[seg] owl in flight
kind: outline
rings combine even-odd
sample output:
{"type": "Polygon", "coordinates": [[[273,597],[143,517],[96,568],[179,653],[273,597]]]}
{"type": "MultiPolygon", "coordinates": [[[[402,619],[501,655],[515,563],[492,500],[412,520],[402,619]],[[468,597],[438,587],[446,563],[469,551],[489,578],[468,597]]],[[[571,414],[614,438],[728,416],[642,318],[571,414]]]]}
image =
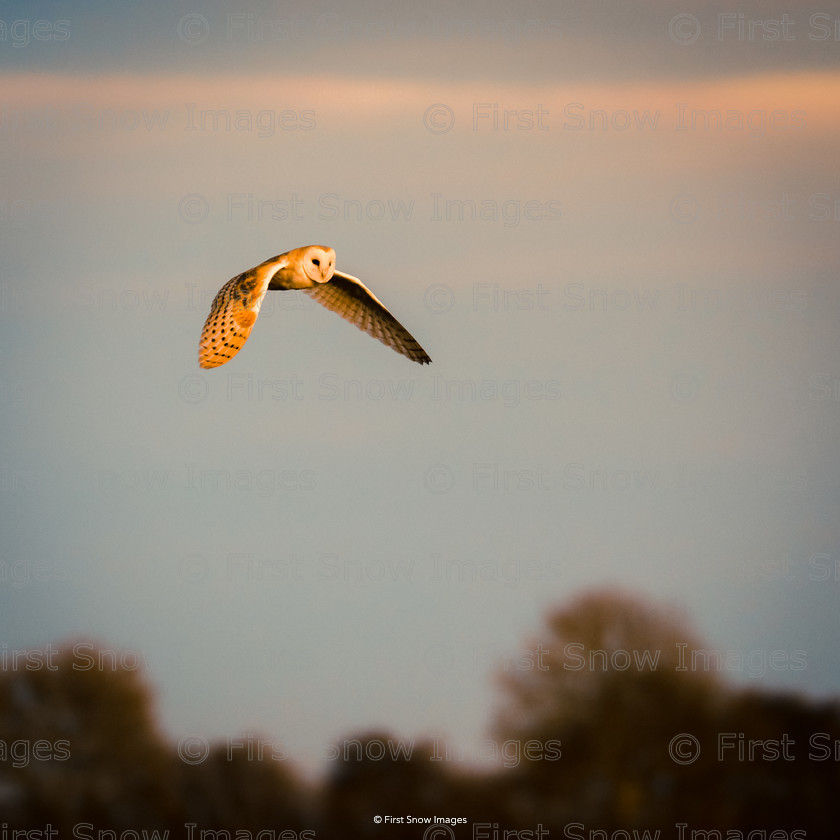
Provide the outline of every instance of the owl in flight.
{"type": "Polygon", "coordinates": [[[430,363],[431,359],[421,346],[372,293],[355,277],[335,271],[335,253],[332,248],[307,245],[273,257],[228,281],[216,295],[202,332],[199,347],[199,363],[202,368],[213,368],[227,363],[244,345],[257,318],[263,298],[268,290],[301,290],[318,302],[403,355],[420,364],[430,363]]]}

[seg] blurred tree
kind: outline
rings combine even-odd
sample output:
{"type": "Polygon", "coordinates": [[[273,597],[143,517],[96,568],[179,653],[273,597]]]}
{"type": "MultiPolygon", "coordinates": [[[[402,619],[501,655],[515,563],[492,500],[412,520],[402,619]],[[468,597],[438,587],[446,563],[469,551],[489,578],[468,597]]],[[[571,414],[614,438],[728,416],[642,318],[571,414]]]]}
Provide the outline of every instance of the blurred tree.
{"type": "MultiPolygon", "coordinates": [[[[655,609],[611,590],[585,594],[567,607],[549,614],[547,632],[530,647],[537,667],[507,669],[499,676],[506,701],[495,726],[497,736],[560,745],[560,760],[524,760],[511,775],[511,796],[528,814],[537,814],[557,828],[577,819],[604,829],[665,826],[672,816],[669,807],[685,773],[668,756],[669,743],[676,733],[691,732],[702,739],[710,730],[721,689],[714,674],[680,669],[682,653],[696,645],[689,631],[671,612],[655,609]]],[[[706,761],[691,774],[696,778],[706,761]]]]}
{"type": "Polygon", "coordinates": [[[250,832],[254,837],[262,830],[302,832],[306,828],[312,829],[312,793],[304,790],[294,778],[285,758],[273,755],[270,747],[260,748],[259,744],[270,744],[267,739],[248,737],[231,739],[227,745],[212,746],[206,759],[197,765],[178,762],[177,775],[183,823],[194,823],[194,837],[199,839],[201,830],[232,832],[232,837],[237,830],[250,832]],[[237,744],[231,751],[230,742],[237,744]]]}
{"type": "Polygon", "coordinates": [[[840,708],[836,702],[812,703],[794,695],[751,691],[739,692],[725,708],[718,721],[717,764],[717,791],[727,826],[746,832],[757,829],[807,832],[807,837],[835,837],[837,832],[836,799],[840,786],[840,708]]]}
{"type": "Polygon", "coordinates": [[[10,754],[0,764],[0,814],[8,827],[30,829],[50,823],[64,837],[74,836],[73,827],[88,822],[94,829],[171,830],[182,836],[187,823],[193,823],[196,838],[202,829],[234,832],[240,830],[302,831],[307,797],[287,766],[255,739],[234,739],[227,745],[212,748],[204,762],[186,765],[156,729],[150,691],[142,679],[137,658],[81,642],[48,656],[21,657],[21,666],[0,675],[0,740],[10,754]]]}
{"type": "Polygon", "coordinates": [[[335,749],[334,762],[322,789],[322,819],[319,824],[319,836],[355,838],[375,837],[379,840],[419,835],[404,825],[374,824],[375,815],[414,816],[449,815],[457,805],[463,812],[463,802],[456,802],[456,792],[446,767],[439,761],[433,761],[433,745],[427,742],[415,743],[413,739],[400,739],[387,732],[372,732],[354,738],[344,739],[335,749]]]}
{"type": "Polygon", "coordinates": [[[23,656],[0,674],[0,817],[7,828],[33,829],[49,823],[65,837],[80,823],[115,830],[169,829],[181,837],[190,823],[196,840],[208,829],[215,840],[294,831],[298,837],[386,838],[412,836],[404,825],[374,824],[374,815],[464,817],[500,829],[541,827],[560,836],[589,836],[588,831],[661,831],[671,837],[678,822],[686,825],[685,837],[731,836],[725,832],[787,832],[787,836],[834,837],[834,800],[840,785],[840,709],[836,703],[813,704],[795,696],[733,689],[722,682],[710,652],[699,648],[679,617],[613,591],[590,593],[549,614],[545,633],[500,670],[504,698],[494,728],[498,769],[478,773],[454,758],[440,741],[416,742],[381,731],[343,740],[320,787],[310,790],[300,783],[282,748],[250,735],[213,746],[197,763],[187,763],[156,729],[150,693],[135,662],[87,644],[63,649],[54,657],[23,656]],[[674,736],[691,736],[675,745],[674,736]]]}
{"type": "Polygon", "coordinates": [[[510,804],[509,824],[516,825],[540,817],[549,829],[561,832],[571,821],[602,830],[673,830],[678,822],[704,830],[726,830],[740,824],[745,830],[819,827],[830,811],[827,804],[837,787],[837,766],[818,765],[804,758],[797,771],[785,760],[721,761],[717,750],[721,733],[735,732],[747,739],[780,739],[783,733],[797,731],[807,744],[806,730],[837,731],[837,707],[816,712],[800,699],[738,692],[721,682],[714,657],[700,647],[674,613],[652,608],[617,592],[601,591],[585,595],[548,616],[546,632],[520,660],[539,662],[542,667],[508,668],[499,675],[505,698],[494,728],[498,737],[528,739],[544,746],[558,741],[563,755],[558,761],[527,760],[508,773],[503,799],[510,804]]]}
{"type": "Polygon", "coordinates": [[[48,657],[28,657],[22,668],[6,672],[0,678],[0,740],[7,744],[29,745],[28,761],[4,761],[0,768],[10,824],[14,820],[26,826],[48,822],[69,836],[73,826],[83,821],[115,828],[162,827],[174,817],[177,805],[172,795],[172,777],[169,751],[155,727],[149,693],[134,665],[129,668],[113,653],[81,641],[48,657]]]}

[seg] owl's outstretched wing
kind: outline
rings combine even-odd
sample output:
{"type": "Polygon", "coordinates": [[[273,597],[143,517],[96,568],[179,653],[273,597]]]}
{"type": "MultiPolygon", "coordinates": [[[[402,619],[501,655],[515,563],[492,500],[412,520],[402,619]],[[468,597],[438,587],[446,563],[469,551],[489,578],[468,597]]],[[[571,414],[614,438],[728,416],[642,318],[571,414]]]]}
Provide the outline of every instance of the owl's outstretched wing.
{"type": "Polygon", "coordinates": [[[212,368],[225,364],[241,349],[247,339],[256,320],[268,285],[268,279],[265,275],[260,279],[255,268],[233,278],[222,287],[215,297],[201,335],[199,347],[199,363],[201,368],[212,368]]]}
{"type": "Polygon", "coordinates": [[[427,364],[431,362],[431,358],[416,340],[394,317],[385,307],[357,278],[336,271],[328,282],[302,290],[322,305],[336,313],[360,329],[418,364],[427,364]]]}

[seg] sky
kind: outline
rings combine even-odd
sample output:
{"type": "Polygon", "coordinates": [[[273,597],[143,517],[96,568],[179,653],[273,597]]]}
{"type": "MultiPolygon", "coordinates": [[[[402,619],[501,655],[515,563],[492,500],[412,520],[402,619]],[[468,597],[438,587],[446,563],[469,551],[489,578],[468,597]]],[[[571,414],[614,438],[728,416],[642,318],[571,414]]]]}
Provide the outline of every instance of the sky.
{"type": "Polygon", "coordinates": [[[546,614],[593,588],[610,587],[676,610],[708,648],[775,665],[726,669],[731,684],[835,697],[840,687],[840,544],[838,540],[840,389],[838,260],[840,236],[840,4],[530,3],[490,3],[242,3],[131,4],[22,2],[0,16],[0,281],[2,553],[0,557],[0,623],[4,651],[95,642],[147,677],[167,736],[217,740],[254,732],[282,743],[299,766],[320,772],[332,743],[370,729],[444,737],[469,749],[485,736],[500,701],[494,675],[538,635],[546,614]],[[213,296],[227,279],[275,254],[309,243],[334,247],[339,270],[361,278],[431,354],[433,365],[418,367],[296,292],[270,292],[245,349],[221,369],[198,369],[198,339],[213,296]]]}

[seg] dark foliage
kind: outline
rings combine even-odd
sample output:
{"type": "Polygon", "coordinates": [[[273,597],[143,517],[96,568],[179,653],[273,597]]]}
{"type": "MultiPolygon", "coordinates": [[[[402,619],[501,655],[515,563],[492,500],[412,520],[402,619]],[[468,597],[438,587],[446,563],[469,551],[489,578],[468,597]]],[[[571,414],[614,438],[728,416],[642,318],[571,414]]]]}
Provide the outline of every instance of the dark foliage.
{"type": "Polygon", "coordinates": [[[75,647],[50,658],[31,652],[0,675],[0,811],[5,830],[29,829],[31,840],[49,840],[44,827],[57,831],[51,837],[95,837],[99,840],[139,840],[155,829],[162,840],[311,840],[315,838],[423,838],[426,825],[375,824],[374,815],[467,818],[450,836],[500,838],[575,837],[587,838],[672,837],[682,840],[811,840],[835,836],[835,801],[840,785],[840,710],[835,703],[815,704],[793,695],[731,689],[716,653],[702,650],[674,617],[615,594],[595,593],[549,616],[545,632],[517,665],[500,673],[503,700],[492,735],[502,759],[496,768],[480,772],[459,761],[441,760],[439,745],[421,743],[394,757],[379,747],[397,740],[389,733],[369,733],[346,741],[318,787],[304,785],[288,761],[264,751],[212,745],[194,761],[165,739],[156,729],[150,692],[138,671],[110,661],[77,657],[75,647]]]}

